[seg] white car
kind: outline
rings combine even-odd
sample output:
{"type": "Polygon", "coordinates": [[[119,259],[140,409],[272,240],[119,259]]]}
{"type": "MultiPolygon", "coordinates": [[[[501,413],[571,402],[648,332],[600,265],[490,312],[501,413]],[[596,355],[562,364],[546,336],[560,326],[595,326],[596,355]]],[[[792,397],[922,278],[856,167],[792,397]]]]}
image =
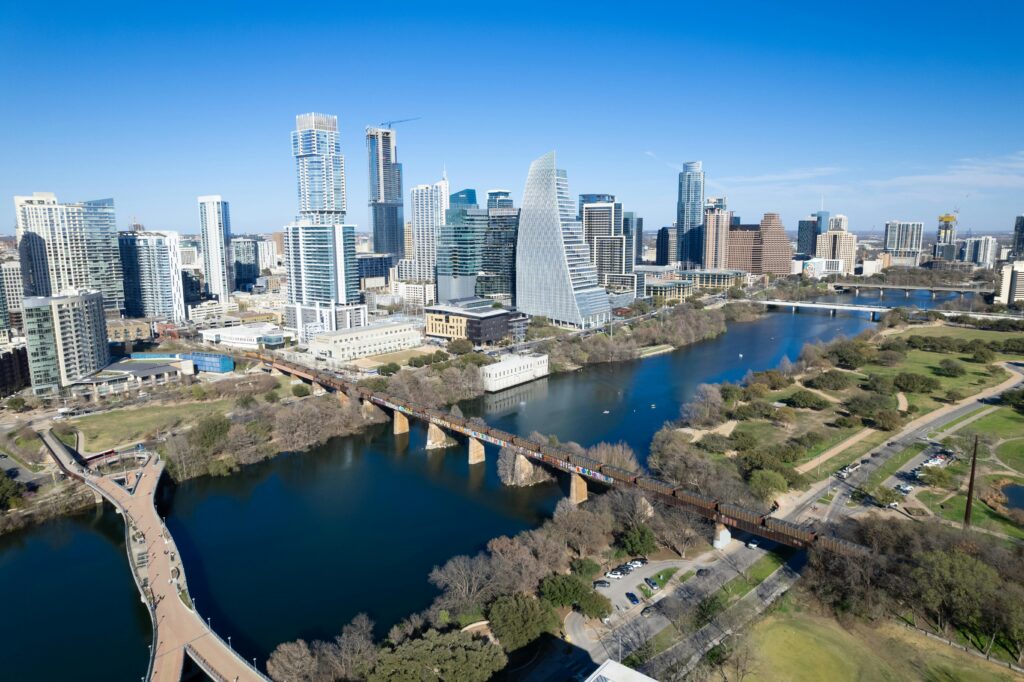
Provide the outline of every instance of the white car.
{"type": "Polygon", "coordinates": [[[757,548],[758,546],[758,541],[756,540],[751,540],[746,543],[746,547],[751,548],[757,548]]]}
{"type": "Polygon", "coordinates": [[[627,563],[627,565],[635,569],[639,568],[643,566],[643,563],[637,560],[632,560],[627,563]]]}
{"type": "Polygon", "coordinates": [[[622,578],[623,574],[617,571],[612,571],[606,572],[605,576],[606,578],[615,579],[617,580],[622,578]]]}

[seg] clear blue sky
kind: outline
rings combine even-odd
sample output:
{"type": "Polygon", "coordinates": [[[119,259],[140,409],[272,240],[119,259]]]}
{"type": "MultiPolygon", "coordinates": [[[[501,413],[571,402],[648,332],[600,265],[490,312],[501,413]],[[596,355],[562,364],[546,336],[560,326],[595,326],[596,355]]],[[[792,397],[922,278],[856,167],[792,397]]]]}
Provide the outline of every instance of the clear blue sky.
{"type": "Polygon", "coordinates": [[[962,227],[1005,232],[1024,205],[1024,2],[784,3],[704,2],[575,4],[543,3],[279,3],[274,7],[248,3],[4,3],[0,10],[0,197],[8,207],[0,232],[13,232],[13,195],[50,190],[66,201],[113,196],[121,227],[134,215],[149,228],[198,231],[196,195],[218,193],[230,201],[235,232],[278,230],[297,210],[289,136],[297,113],[317,111],[339,115],[348,178],[349,220],[367,230],[365,126],[389,119],[423,117],[397,127],[406,188],[437,179],[445,163],[453,189],[507,187],[519,201],[530,160],[555,148],[574,192],[613,192],[653,229],[674,219],[676,167],[685,160],[703,159],[710,195],[723,194],[748,223],[767,210],[780,212],[788,229],[823,200],[827,209],[848,214],[854,231],[877,229],[888,217],[923,220],[931,231],[938,213],[960,207],[962,227]]]}

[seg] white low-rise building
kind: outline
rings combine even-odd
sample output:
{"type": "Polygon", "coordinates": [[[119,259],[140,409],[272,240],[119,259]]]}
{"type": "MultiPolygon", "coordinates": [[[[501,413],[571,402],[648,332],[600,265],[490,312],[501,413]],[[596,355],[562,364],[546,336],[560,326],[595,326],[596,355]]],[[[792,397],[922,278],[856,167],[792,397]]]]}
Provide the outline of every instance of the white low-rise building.
{"type": "Polygon", "coordinates": [[[261,348],[279,348],[285,345],[286,340],[294,339],[293,334],[271,323],[255,323],[243,325],[200,330],[203,342],[246,350],[257,350],[261,348]]]}
{"type": "Polygon", "coordinates": [[[324,360],[347,361],[415,348],[423,343],[422,328],[416,324],[401,322],[388,322],[354,329],[323,333],[318,335],[309,342],[309,350],[316,357],[324,360]]]}
{"type": "Polygon", "coordinates": [[[549,374],[548,363],[548,356],[543,354],[514,354],[506,356],[499,362],[481,367],[480,374],[485,392],[491,392],[499,391],[544,377],[549,374]]]}
{"type": "Polygon", "coordinates": [[[240,309],[237,302],[222,302],[214,300],[211,300],[187,307],[187,316],[190,321],[197,322],[201,322],[220,318],[234,313],[238,313],[240,309]]]}

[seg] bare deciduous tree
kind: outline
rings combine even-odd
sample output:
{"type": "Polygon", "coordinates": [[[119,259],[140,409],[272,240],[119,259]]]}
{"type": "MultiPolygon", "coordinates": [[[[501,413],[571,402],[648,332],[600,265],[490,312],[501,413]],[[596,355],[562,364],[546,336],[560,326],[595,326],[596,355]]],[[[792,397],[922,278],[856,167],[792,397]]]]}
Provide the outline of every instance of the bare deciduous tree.
{"type": "Polygon", "coordinates": [[[275,648],[267,662],[267,670],[274,682],[315,682],[317,671],[317,661],[311,649],[305,640],[300,639],[293,642],[286,642],[279,645],[275,648]]]}

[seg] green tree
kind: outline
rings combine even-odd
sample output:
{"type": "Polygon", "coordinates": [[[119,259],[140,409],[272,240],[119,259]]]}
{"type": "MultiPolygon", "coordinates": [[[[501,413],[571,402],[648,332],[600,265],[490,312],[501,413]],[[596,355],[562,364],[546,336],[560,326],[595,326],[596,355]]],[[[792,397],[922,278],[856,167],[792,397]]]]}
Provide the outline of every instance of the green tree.
{"type": "Polygon", "coordinates": [[[204,453],[208,454],[215,451],[224,441],[232,424],[224,415],[214,414],[202,418],[188,434],[188,440],[191,445],[204,453]]]}
{"type": "Polygon", "coordinates": [[[310,388],[306,384],[302,383],[298,383],[293,385],[291,390],[294,397],[305,397],[311,394],[310,388]]]}
{"type": "Polygon", "coordinates": [[[586,590],[590,589],[588,585],[584,584],[581,578],[574,575],[556,574],[547,577],[542,582],[540,591],[545,600],[556,606],[570,606],[578,602],[586,590]]]}
{"type": "Polygon", "coordinates": [[[946,401],[951,403],[959,401],[966,397],[962,390],[955,389],[951,389],[946,392],[945,397],[946,401]]]}
{"type": "Polygon", "coordinates": [[[23,490],[23,487],[16,481],[8,477],[4,472],[0,471],[0,510],[6,510],[17,505],[20,501],[23,490]]]}
{"type": "Polygon", "coordinates": [[[639,524],[623,532],[619,539],[619,543],[623,550],[632,555],[645,555],[654,552],[656,548],[656,537],[651,528],[644,524],[639,524]]]}
{"type": "Polygon", "coordinates": [[[20,412],[24,410],[26,406],[26,403],[25,399],[19,396],[13,396],[6,401],[6,408],[15,412],[20,412]]]}
{"type": "Polygon", "coordinates": [[[914,393],[924,393],[936,390],[940,387],[940,383],[936,378],[914,373],[905,372],[897,375],[894,379],[894,385],[902,391],[914,393]]]}
{"type": "Polygon", "coordinates": [[[455,355],[462,355],[473,351],[473,343],[467,339],[463,338],[459,338],[457,339],[453,339],[448,342],[447,349],[450,354],[455,355]]]}
{"type": "Polygon", "coordinates": [[[600,571],[600,564],[589,558],[572,559],[570,566],[571,571],[585,580],[593,579],[600,571]]]}
{"type": "Polygon", "coordinates": [[[879,429],[886,431],[895,431],[901,426],[903,421],[901,415],[897,410],[889,409],[884,409],[876,412],[871,418],[874,426],[879,429]]]}
{"type": "Polygon", "coordinates": [[[799,408],[810,409],[819,411],[824,409],[830,405],[829,401],[819,395],[805,389],[799,389],[784,400],[785,403],[794,408],[799,408]]]}
{"type": "Polygon", "coordinates": [[[960,362],[954,359],[946,358],[941,361],[938,367],[932,371],[941,376],[952,377],[959,377],[965,375],[967,371],[966,367],[960,362]]]}
{"type": "Polygon", "coordinates": [[[911,578],[918,591],[917,597],[919,602],[934,618],[940,630],[945,631],[951,623],[974,628],[979,624],[984,596],[996,591],[1001,583],[995,569],[976,558],[968,555],[959,550],[927,552],[918,557],[918,566],[911,571],[911,578]]]}
{"type": "Polygon", "coordinates": [[[699,629],[710,622],[720,613],[726,608],[726,601],[724,596],[721,591],[717,591],[699,602],[692,613],[693,623],[694,629],[699,629]]]}
{"type": "Polygon", "coordinates": [[[923,467],[920,477],[922,482],[929,486],[950,489],[954,488],[955,484],[955,480],[953,475],[948,469],[941,467],[923,467]]]}
{"type": "Polygon", "coordinates": [[[549,602],[525,595],[517,594],[500,597],[492,604],[488,615],[492,630],[506,651],[514,651],[528,644],[545,632],[552,631],[558,627],[558,619],[549,602]]]}
{"type": "Polygon", "coordinates": [[[987,347],[980,346],[975,349],[971,359],[974,363],[985,364],[991,362],[995,359],[996,355],[994,351],[987,347]]]}
{"type": "Polygon", "coordinates": [[[268,403],[276,403],[281,399],[276,389],[272,390],[268,391],[263,395],[264,400],[268,403]]]}
{"type": "Polygon", "coordinates": [[[785,478],[778,472],[769,470],[759,469],[751,473],[749,481],[749,485],[752,493],[759,499],[766,501],[770,499],[776,494],[787,490],[788,486],[785,478]]]}
{"type": "Polygon", "coordinates": [[[395,374],[400,371],[401,367],[397,364],[393,362],[390,362],[382,366],[377,369],[379,375],[386,377],[391,376],[395,374]]]}
{"type": "Polygon", "coordinates": [[[441,633],[430,629],[420,638],[407,640],[395,648],[382,650],[373,671],[368,678],[371,682],[451,682],[455,680],[469,682],[486,682],[496,672],[507,664],[507,657],[501,649],[484,639],[474,637],[468,633],[457,632],[441,633]]]}
{"type": "Polygon", "coordinates": [[[901,500],[901,495],[891,488],[880,486],[871,495],[880,506],[885,507],[894,502],[897,502],[901,500]]]}

